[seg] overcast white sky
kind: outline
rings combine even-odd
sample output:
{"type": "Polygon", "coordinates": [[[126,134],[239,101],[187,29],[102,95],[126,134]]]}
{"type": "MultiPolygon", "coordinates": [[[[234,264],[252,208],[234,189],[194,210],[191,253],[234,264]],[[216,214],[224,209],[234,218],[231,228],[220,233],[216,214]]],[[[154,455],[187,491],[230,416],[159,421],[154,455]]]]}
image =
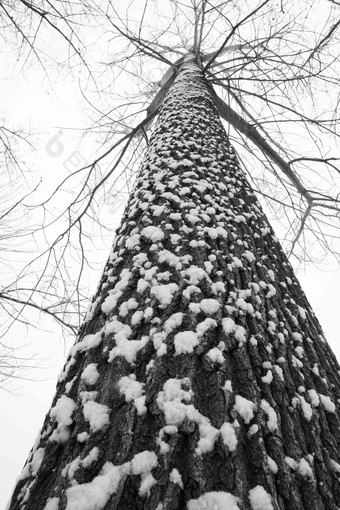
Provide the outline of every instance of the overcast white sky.
{"type": "MultiPolygon", "coordinates": [[[[51,321],[44,324],[45,331],[37,331],[29,338],[23,338],[22,331],[13,329],[11,339],[21,338],[28,345],[22,353],[39,353],[39,357],[43,360],[40,367],[30,374],[36,381],[25,381],[8,386],[8,391],[0,389],[0,510],[4,510],[16,478],[19,474],[51,403],[55,388],[57,375],[61,369],[70,345],[66,346],[57,329],[51,321]]],[[[72,133],[64,129],[62,136],[64,151],[59,157],[52,157],[46,150],[46,145],[53,135],[59,132],[60,125],[65,128],[81,125],[86,121],[81,108],[75,97],[75,83],[71,75],[55,85],[56,95],[48,94],[37,77],[33,78],[28,70],[25,79],[12,81],[1,81],[0,86],[0,96],[7,98],[1,112],[14,120],[19,119],[34,130],[40,131],[38,150],[30,160],[36,167],[37,173],[43,176],[47,187],[52,187],[59,179],[65,158],[74,150],[79,150],[79,147],[74,147],[72,133]]],[[[320,321],[326,336],[338,359],[340,360],[340,345],[338,329],[338,316],[340,309],[340,270],[337,264],[328,263],[321,271],[312,266],[299,270],[298,277],[320,321]]],[[[99,271],[93,282],[93,291],[100,276],[99,271]]],[[[118,224],[120,210],[113,213],[118,224]]]]}

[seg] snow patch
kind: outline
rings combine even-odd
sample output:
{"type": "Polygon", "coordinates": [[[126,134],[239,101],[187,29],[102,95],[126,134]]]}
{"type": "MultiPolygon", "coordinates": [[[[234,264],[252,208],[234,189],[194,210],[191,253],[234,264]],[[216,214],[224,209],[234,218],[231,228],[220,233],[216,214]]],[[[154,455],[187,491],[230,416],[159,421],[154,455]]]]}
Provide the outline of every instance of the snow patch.
{"type": "Polygon", "coordinates": [[[239,498],[237,498],[231,494],[226,492],[207,492],[201,496],[197,499],[192,499],[187,502],[187,510],[240,510],[240,507],[238,506],[239,498]]]}
{"type": "Polygon", "coordinates": [[[225,284],[222,282],[213,282],[211,286],[211,290],[214,295],[216,295],[220,293],[224,293],[225,291],[225,284]]]}
{"type": "Polygon", "coordinates": [[[256,260],[254,254],[252,253],[248,250],[247,250],[242,254],[246,259],[247,257],[247,259],[250,263],[256,260]]]}
{"type": "Polygon", "coordinates": [[[157,352],[157,356],[160,357],[166,354],[167,350],[167,347],[164,341],[166,339],[167,335],[165,331],[160,331],[162,332],[155,333],[152,338],[153,344],[157,352]]]}
{"type": "Polygon", "coordinates": [[[91,482],[74,486],[67,489],[66,491],[67,501],[66,510],[102,510],[107,503],[111,495],[117,491],[120,481],[127,475],[129,468],[129,463],[121,466],[114,466],[111,462],[106,462],[103,467],[99,475],[92,480],[91,482]]]}
{"type": "Polygon", "coordinates": [[[170,474],[169,478],[172,483],[177,484],[183,489],[183,485],[182,478],[179,472],[176,468],[173,468],[173,469],[170,474]]]}
{"type": "Polygon", "coordinates": [[[198,455],[212,451],[214,447],[215,442],[219,435],[220,431],[209,423],[208,420],[203,420],[199,425],[200,439],[199,439],[197,447],[195,451],[198,455]]]}
{"type": "Polygon", "coordinates": [[[69,437],[69,431],[68,427],[73,423],[72,415],[76,407],[76,403],[70,398],[64,395],[62,395],[58,400],[55,405],[50,412],[50,416],[53,420],[57,421],[57,428],[53,432],[49,439],[51,441],[55,441],[61,443],[63,443],[67,441],[69,437]]]}
{"type": "Polygon", "coordinates": [[[113,289],[109,291],[109,294],[104,301],[101,306],[102,311],[107,315],[114,309],[117,303],[123,292],[126,288],[129,282],[131,276],[131,272],[127,269],[123,269],[120,275],[120,280],[118,281],[113,289]]]}
{"type": "Polygon", "coordinates": [[[122,293],[116,293],[115,295],[111,295],[107,296],[101,306],[102,311],[107,315],[114,309],[121,294],[122,293]]]}
{"type": "MultiPolygon", "coordinates": [[[[159,392],[157,399],[157,403],[160,409],[163,411],[167,425],[173,425],[177,426],[183,423],[188,411],[188,406],[182,402],[184,401],[190,401],[193,394],[191,389],[191,384],[189,379],[186,378],[182,379],[168,379],[163,386],[163,391],[159,392]]],[[[190,410],[191,411],[194,409],[192,405],[190,410]]]]}
{"type": "Polygon", "coordinates": [[[271,497],[263,487],[258,485],[249,491],[249,497],[251,508],[253,510],[274,510],[272,503],[271,497]]]}
{"type": "Polygon", "coordinates": [[[214,347],[207,352],[206,355],[212,362],[220,363],[220,364],[224,363],[225,360],[223,355],[221,351],[218,347],[214,347]]]}
{"type": "Polygon", "coordinates": [[[217,323],[214,319],[208,318],[205,319],[205,320],[197,324],[196,329],[197,334],[200,338],[201,337],[209,330],[217,327],[217,323]]]}
{"type": "Polygon", "coordinates": [[[156,298],[158,300],[159,304],[159,308],[163,309],[170,305],[172,301],[173,297],[173,293],[174,295],[178,290],[179,289],[177,284],[173,283],[168,283],[170,284],[161,285],[157,285],[152,288],[150,294],[156,298]]]}
{"type": "Polygon", "coordinates": [[[331,400],[329,396],[326,396],[322,394],[319,394],[320,399],[322,404],[327,412],[334,413],[335,413],[336,408],[334,403],[331,400]]]}
{"type": "Polygon", "coordinates": [[[246,331],[244,327],[235,323],[235,322],[232,318],[228,317],[222,319],[222,326],[224,331],[227,335],[230,334],[234,334],[234,336],[241,344],[245,342],[246,340],[246,331]]]}
{"type": "Polygon", "coordinates": [[[92,334],[87,335],[79,342],[74,345],[71,349],[71,354],[73,357],[75,353],[79,351],[83,352],[95,347],[99,346],[102,340],[101,330],[98,333],[92,334]]]}
{"type": "Polygon", "coordinates": [[[99,380],[100,375],[97,369],[97,364],[93,363],[92,363],[88,365],[87,365],[83,371],[81,375],[81,379],[86,383],[84,384],[93,385],[99,380]]]}
{"type": "Polygon", "coordinates": [[[303,320],[306,320],[306,310],[300,306],[298,306],[298,310],[299,314],[303,320]]]}
{"type": "Polygon", "coordinates": [[[275,411],[268,402],[264,399],[262,399],[261,402],[261,407],[265,413],[267,417],[267,423],[268,429],[272,432],[276,431],[278,427],[277,416],[276,412],[275,411]]]}
{"type": "Polygon", "coordinates": [[[272,282],[273,281],[274,283],[275,279],[275,276],[273,271],[269,269],[267,272],[268,275],[272,282]]]}
{"type": "Polygon", "coordinates": [[[139,351],[140,350],[145,347],[149,340],[149,336],[144,336],[139,340],[129,340],[126,338],[121,338],[117,340],[117,344],[114,348],[110,350],[109,355],[108,362],[112,362],[116,357],[121,356],[125,358],[127,362],[131,363],[131,364],[135,362],[139,351]]]}
{"type": "Polygon", "coordinates": [[[143,395],[144,391],[144,384],[136,380],[136,374],[131,374],[128,376],[123,376],[118,382],[118,386],[120,391],[124,396],[127,402],[133,401],[137,409],[137,414],[141,415],[145,414],[147,410],[145,404],[146,397],[143,395]]]}
{"type": "Polygon", "coordinates": [[[256,410],[256,404],[239,395],[236,395],[235,400],[234,408],[242,418],[246,424],[250,424],[248,423],[253,419],[255,410],[256,410]]]}
{"type": "Polygon", "coordinates": [[[309,394],[309,395],[311,402],[312,405],[316,407],[319,406],[320,402],[320,400],[319,396],[315,390],[313,389],[311,389],[306,392],[309,394]]]}
{"type": "Polygon", "coordinates": [[[43,448],[37,448],[39,449],[35,450],[33,454],[31,459],[27,462],[22,471],[19,477],[19,479],[24,479],[30,476],[34,477],[37,473],[39,469],[44,457],[45,449],[43,448]]]}
{"type": "Polygon", "coordinates": [[[301,476],[309,478],[313,478],[313,471],[306,459],[302,458],[298,461],[290,457],[285,457],[285,461],[288,466],[293,470],[298,472],[301,476]]]}
{"type": "Polygon", "coordinates": [[[157,481],[153,476],[151,473],[142,478],[142,481],[138,492],[140,496],[149,496],[150,494],[151,489],[157,482],[157,481]]]}
{"type": "Polygon", "coordinates": [[[125,317],[128,315],[129,311],[137,308],[138,307],[138,303],[137,302],[134,298],[131,298],[127,301],[122,303],[119,308],[119,314],[121,317],[125,317]]]}
{"type": "Polygon", "coordinates": [[[332,467],[333,470],[339,474],[340,474],[340,464],[335,461],[332,459],[330,459],[330,463],[332,467]]]}
{"type": "Polygon", "coordinates": [[[313,471],[308,462],[303,458],[302,457],[298,464],[297,468],[297,472],[302,476],[308,478],[313,478],[313,471]]]}
{"type": "Polygon", "coordinates": [[[158,465],[157,456],[155,452],[146,450],[135,455],[131,461],[131,469],[133,475],[142,475],[146,473],[150,473],[152,469],[158,465]]]}
{"type": "Polygon", "coordinates": [[[235,321],[231,318],[230,317],[222,319],[222,325],[223,329],[226,334],[232,334],[235,330],[236,326],[235,321]]]}
{"type": "Polygon", "coordinates": [[[267,298],[270,298],[276,295],[276,291],[275,287],[271,284],[268,284],[269,291],[268,292],[266,295],[267,298]]]}
{"type": "Polygon", "coordinates": [[[273,379],[273,375],[271,370],[268,370],[267,374],[265,376],[261,377],[261,378],[264,383],[271,384],[271,383],[273,379]]]}
{"type": "Polygon", "coordinates": [[[215,299],[203,299],[199,304],[201,311],[207,315],[211,315],[217,313],[220,308],[220,303],[215,299]]]}
{"type": "Polygon", "coordinates": [[[297,332],[293,332],[292,335],[293,340],[300,342],[304,341],[303,340],[303,338],[301,334],[297,332]]]}
{"type": "Polygon", "coordinates": [[[58,497],[53,497],[48,499],[46,504],[43,510],[59,510],[59,504],[60,498],[58,497]]]}
{"type": "Polygon", "coordinates": [[[110,411],[108,407],[104,404],[100,404],[91,400],[88,401],[83,404],[83,412],[85,420],[89,422],[90,428],[92,432],[96,432],[102,429],[105,425],[109,424],[109,417],[110,411]]]}
{"type": "Polygon", "coordinates": [[[185,354],[193,352],[194,348],[199,344],[199,339],[197,333],[190,331],[182,331],[184,332],[177,333],[174,338],[175,355],[185,354]]]}
{"type": "Polygon", "coordinates": [[[191,294],[196,293],[201,293],[201,289],[198,287],[194,285],[188,285],[183,291],[183,295],[189,302],[191,298],[191,294]]]}
{"type": "Polygon", "coordinates": [[[311,407],[309,403],[307,402],[306,401],[303,396],[299,395],[298,396],[298,397],[300,401],[302,411],[306,420],[308,421],[312,418],[312,414],[313,412],[311,407]]]}
{"type": "Polygon", "coordinates": [[[152,241],[154,243],[163,240],[164,236],[164,232],[158,227],[154,226],[150,226],[143,228],[140,235],[152,241]]]}
{"type": "Polygon", "coordinates": [[[231,380],[226,380],[224,385],[222,389],[225,391],[231,392],[231,393],[233,392],[231,380]]]}
{"type": "Polygon", "coordinates": [[[142,478],[141,484],[139,490],[139,496],[148,496],[151,489],[157,482],[151,473],[151,470],[158,465],[157,457],[154,451],[144,451],[135,455],[131,462],[131,469],[133,475],[140,475],[142,478]]]}
{"type": "Polygon", "coordinates": [[[85,442],[90,436],[88,433],[89,432],[84,431],[84,432],[78,434],[77,437],[77,441],[81,443],[85,442]]]}
{"type": "Polygon", "coordinates": [[[142,321],[144,314],[145,313],[141,310],[137,310],[131,317],[131,325],[134,326],[138,325],[142,321]]]}
{"type": "Polygon", "coordinates": [[[149,282],[144,279],[145,278],[141,278],[138,280],[137,287],[137,292],[141,294],[150,286],[149,282]]]}
{"type": "Polygon", "coordinates": [[[297,461],[294,461],[296,460],[292,458],[287,456],[286,458],[285,456],[285,461],[286,463],[291,469],[296,470],[298,465],[297,461]]]}
{"type": "Polygon", "coordinates": [[[277,365],[274,365],[273,368],[282,381],[284,381],[284,377],[282,368],[277,365]]]}
{"type": "Polygon", "coordinates": [[[275,461],[268,455],[267,458],[268,465],[270,470],[275,474],[278,472],[278,467],[275,461]]]}
{"type": "Polygon", "coordinates": [[[182,323],[184,314],[180,312],[179,312],[170,316],[165,322],[163,327],[165,332],[168,333],[180,326],[182,323]]]}
{"type": "Polygon", "coordinates": [[[207,275],[206,271],[199,267],[194,265],[192,265],[192,266],[185,270],[183,275],[189,277],[190,283],[192,285],[197,285],[203,279],[207,277],[207,275]]]}
{"type": "Polygon", "coordinates": [[[247,435],[248,433],[248,437],[249,436],[253,435],[257,433],[259,429],[258,425],[255,424],[253,425],[249,428],[247,435]]]}
{"type": "Polygon", "coordinates": [[[233,451],[236,449],[238,441],[236,435],[235,430],[232,424],[227,422],[226,422],[221,426],[220,431],[223,443],[226,445],[229,451],[233,451]]]}
{"type": "Polygon", "coordinates": [[[125,246],[128,250],[132,250],[136,248],[136,247],[140,245],[140,235],[138,234],[134,234],[125,240],[125,246]]]}

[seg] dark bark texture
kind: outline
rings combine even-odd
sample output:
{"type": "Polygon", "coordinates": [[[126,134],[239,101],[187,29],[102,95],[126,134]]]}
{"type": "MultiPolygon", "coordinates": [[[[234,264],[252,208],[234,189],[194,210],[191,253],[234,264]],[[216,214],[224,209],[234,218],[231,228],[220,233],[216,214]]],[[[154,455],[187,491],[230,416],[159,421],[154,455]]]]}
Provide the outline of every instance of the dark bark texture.
{"type": "Polygon", "coordinates": [[[340,507],[339,410],[340,388],[339,366],[324,337],[321,328],[237,160],[218,115],[213,94],[198,65],[184,62],[166,97],[99,286],[78,339],[69,356],[57,386],[57,392],[41,432],[15,488],[9,510],[204,510],[335,510],[340,507]]]}

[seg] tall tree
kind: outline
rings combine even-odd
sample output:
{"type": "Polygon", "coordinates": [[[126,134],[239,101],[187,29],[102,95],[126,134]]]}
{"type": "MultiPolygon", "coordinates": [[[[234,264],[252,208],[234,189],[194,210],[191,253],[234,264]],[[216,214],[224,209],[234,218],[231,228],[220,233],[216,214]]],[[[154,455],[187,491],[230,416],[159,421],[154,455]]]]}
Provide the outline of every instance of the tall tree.
{"type": "Polygon", "coordinates": [[[176,77],[161,106],[159,116],[99,286],[77,340],[60,376],[54,401],[14,491],[8,510],[91,510],[135,509],[302,510],[336,510],[340,505],[339,413],[340,383],[339,366],[243,171],[219,118],[214,91],[206,79],[200,57],[189,53],[175,69],[176,77]]]}

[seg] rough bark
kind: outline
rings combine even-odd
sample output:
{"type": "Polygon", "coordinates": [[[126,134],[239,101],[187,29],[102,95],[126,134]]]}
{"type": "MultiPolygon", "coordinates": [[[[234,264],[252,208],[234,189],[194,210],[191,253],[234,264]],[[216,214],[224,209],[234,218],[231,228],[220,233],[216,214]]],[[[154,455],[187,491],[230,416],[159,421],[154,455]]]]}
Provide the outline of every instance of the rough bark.
{"type": "Polygon", "coordinates": [[[185,62],[166,97],[136,183],[87,318],[60,377],[52,407],[16,487],[8,510],[138,510],[216,509],[269,510],[336,510],[340,505],[339,415],[340,381],[338,364],[323,336],[321,328],[239,164],[220,121],[211,90],[198,65],[185,62]]]}

